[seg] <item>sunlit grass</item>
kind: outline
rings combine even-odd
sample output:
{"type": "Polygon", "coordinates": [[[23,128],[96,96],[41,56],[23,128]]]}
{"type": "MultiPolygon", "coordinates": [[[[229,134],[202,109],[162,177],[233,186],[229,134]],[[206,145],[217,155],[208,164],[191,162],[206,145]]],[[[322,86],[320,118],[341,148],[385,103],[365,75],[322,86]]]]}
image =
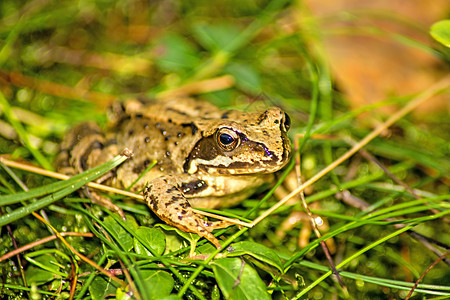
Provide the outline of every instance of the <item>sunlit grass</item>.
{"type": "MultiPolygon", "coordinates": [[[[360,141],[388,117],[375,109],[395,106],[397,111],[408,104],[415,96],[391,97],[377,103],[352,107],[338,88],[320,40],[321,33],[310,14],[299,22],[300,4],[287,1],[254,2],[220,1],[214,4],[176,2],[34,1],[23,4],[16,1],[0,1],[0,108],[2,125],[0,129],[0,153],[14,160],[25,160],[50,170],[65,130],[85,120],[106,124],[105,109],[110,103],[136,97],[165,99],[175,96],[193,96],[226,108],[250,109],[275,105],[282,107],[292,118],[291,138],[303,134],[300,140],[303,183],[352,148],[351,141],[360,141]],[[319,134],[332,139],[314,138],[319,134]]],[[[377,161],[355,154],[306,190],[306,202],[319,204],[311,210],[330,225],[319,240],[312,234],[303,249],[298,246],[300,234],[308,221],[284,228],[282,224],[291,213],[303,210],[300,201],[289,202],[251,229],[233,227],[219,232],[224,241],[239,248],[239,242],[249,242],[248,251],[242,258],[246,263],[244,281],[250,276],[255,281],[255,292],[264,287],[263,295],[282,298],[344,297],[365,298],[404,298],[419,278],[425,276],[414,291],[425,297],[450,295],[448,260],[444,259],[428,270],[450,244],[448,212],[450,160],[448,115],[438,112],[420,121],[407,115],[364,147],[377,161]],[[319,244],[321,239],[333,239],[337,249],[332,256],[345,284],[343,290],[331,275],[330,266],[319,244]],[[273,254],[281,258],[283,275],[277,267],[273,254]],[[398,181],[381,169],[376,162],[381,163],[398,181]]],[[[0,168],[0,197],[1,217],[0,257],[15,250],[10,231],[19,246],[34,245],[25,252],[0,262],[1,292],[6,297],[55,296],[80,298],[120,294],[131,291],[135,297],[143,299],[160,298],[169,294],[202,299],[216,299],[228,293],[235,282],[218,271],[240,264],[229,249],[229,257],[206,257],[216,250],[205,241],[162,225],[144,204],[114,196],[116,202],[126,213],[127,221],[71,193],[100,174],[94,171],[66,182],[50,183],[46,177],[19,170],[0,168]],[[38,242],[56,231],[93,233],[95,237],[65,236],[72,249],[56,241],[38,242]],[[79,259],[73,250],[87,257],[100,268],[79,259]],[[198,257],[187,259],[194,244],[198,257]],[[109,271],[116,281],[97,272],[109,271]],[[43,217],[37,222],[32,211],[43,217]],[[155,286],[159,287],[160,294],[154,294],[155,286]],[[23,185],[31,191],[21,192],[23,185]]],[[[224,209],[224,214],[253,220],[277,202],[273,197],[263,200],[263,192],[236,207],[224,209]]],[[[394,38],[411,47],[419,44],[396,33],[394,38]]],[[[392,36],[376,28],[362,32],[392,36]]],[[[420,44],[429,53],[436,53],[436,49],[420,44]]],[[[236,292],[243,296],[247,291],[238,287],[236,292]]],[[[448,98],[448,87],[440,95],[448,98]]]]}

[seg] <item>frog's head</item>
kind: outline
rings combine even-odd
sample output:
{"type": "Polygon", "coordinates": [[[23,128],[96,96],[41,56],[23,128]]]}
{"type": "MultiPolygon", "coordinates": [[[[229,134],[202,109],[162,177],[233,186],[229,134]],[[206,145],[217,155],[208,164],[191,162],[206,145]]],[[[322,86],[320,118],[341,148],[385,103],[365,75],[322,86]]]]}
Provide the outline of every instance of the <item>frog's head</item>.
{"type": "Polygon", "coordinates": [[[202,137],[196,143],[184,164],[185,171],[192,174],[200,170],[213,174],[239,174],[270,173],[278,171],[288,162],[291,150],[290,142],[287,136],[287,132],[290,126],[290,120],[287,114],[277,107],[273,107],[263,112],[257,113],[245,113],[237,111],[226,111],[219,120],[207,120],[198,125],[201,130],[202,137]]]}

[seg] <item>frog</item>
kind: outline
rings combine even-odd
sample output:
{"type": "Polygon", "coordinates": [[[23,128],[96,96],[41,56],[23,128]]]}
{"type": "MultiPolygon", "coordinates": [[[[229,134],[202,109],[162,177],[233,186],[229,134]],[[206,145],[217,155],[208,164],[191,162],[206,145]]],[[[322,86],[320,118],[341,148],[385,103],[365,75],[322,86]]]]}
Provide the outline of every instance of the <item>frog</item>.
{"type": "MultiPolygon", "coordinates": [[[[221,109],[208,102],[190,98],[176,98],[163,101],[147,101],[135,99],[114,103],[108,111],[108,123],[104,129],[94,122],[85,122],[75,126],[65,136],[55,163],[56,170],[64,174],[73,175],[107,162],[125,148],[132,148],[133,156],[97,181],[119,188],[131,188],[131,191],[143,193],[143,197],[149,208],[164,222],[183,231],[194,233],[209,240],[216,248],[221,248],[221,244],[211,232],[215,229],[228,227],[232,223],[225,221],[209,221],[192,208],[219,209],[236,205],[253,194],[262,185],[273,183],[276,172],[282,169],[290,159],[291,151],[291,144],[287,134],[290,127],[290,117],[280,108],[275,106],[261,111],[251,112],[229,109],[221,109]]],[[[118,207],[94,193],[88,195],[98,203],[123,214],[118,207]]]]}

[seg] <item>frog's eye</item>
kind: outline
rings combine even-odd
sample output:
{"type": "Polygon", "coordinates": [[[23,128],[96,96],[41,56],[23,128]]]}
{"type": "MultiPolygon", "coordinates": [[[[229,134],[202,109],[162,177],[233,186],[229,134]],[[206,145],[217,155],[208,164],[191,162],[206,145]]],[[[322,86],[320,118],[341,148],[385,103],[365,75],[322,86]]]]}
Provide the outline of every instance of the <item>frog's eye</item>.
{"type": "Polygon", "coordinates": [[[234,131],[228,128],[222,128],[217,131],[216,135],[216,139],[217,143],[220,147],[221,148],[226,151],[230,151],[234,149],[238,146],[240,139],[237,133],[234,131]]]}
{"type": "Polygon", "coordinates": [[[291,125],[291,121],[289,115],[286,113],[284,113],[284,123],[283,121],[285,131],[287,132],[290,128],[291,125]]]}

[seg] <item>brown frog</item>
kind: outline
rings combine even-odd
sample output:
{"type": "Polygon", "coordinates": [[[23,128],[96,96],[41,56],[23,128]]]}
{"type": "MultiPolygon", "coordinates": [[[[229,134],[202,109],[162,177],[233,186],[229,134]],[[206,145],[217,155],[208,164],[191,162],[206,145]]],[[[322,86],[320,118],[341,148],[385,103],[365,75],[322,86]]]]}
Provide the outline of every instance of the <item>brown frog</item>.
{"type": "Polygon", "coordinates": [[[125,148],[131,148],[135,155],[100,181],[125,189],[142,176],[132,187],[133,191],[143,191],[145,200],[154,213],[165,222],[184,231],[196,233],[212,242],[216,247],[220,248],[220,242],[210,233],[213,229],[227,227],[230,223],[221,221],[212,222],[195,213],[191,206],[201,208],[220,208],[236,204],[252,194],[256,188],[273,180],[273,173],[279,170],[288,162],[291,148],[287,134],[290,124],[289,116],[277,107],[270,108],[262,112],[250,113],[233,110],[221,110],[211,104],[187,98],[145,104],[136,100],[113,106],[110,115],[110,123],[106,131],[102,131],[98,125],[93,123],[86,123],[78,125],[67,134],[61,146],[61,153],[57,156],[56,164],[58,171],[68,174],[75,174],[103,163],[109,160],[125,148]],[[145,170],[154,160],[157,164],[141,176],[145,170]]]}

